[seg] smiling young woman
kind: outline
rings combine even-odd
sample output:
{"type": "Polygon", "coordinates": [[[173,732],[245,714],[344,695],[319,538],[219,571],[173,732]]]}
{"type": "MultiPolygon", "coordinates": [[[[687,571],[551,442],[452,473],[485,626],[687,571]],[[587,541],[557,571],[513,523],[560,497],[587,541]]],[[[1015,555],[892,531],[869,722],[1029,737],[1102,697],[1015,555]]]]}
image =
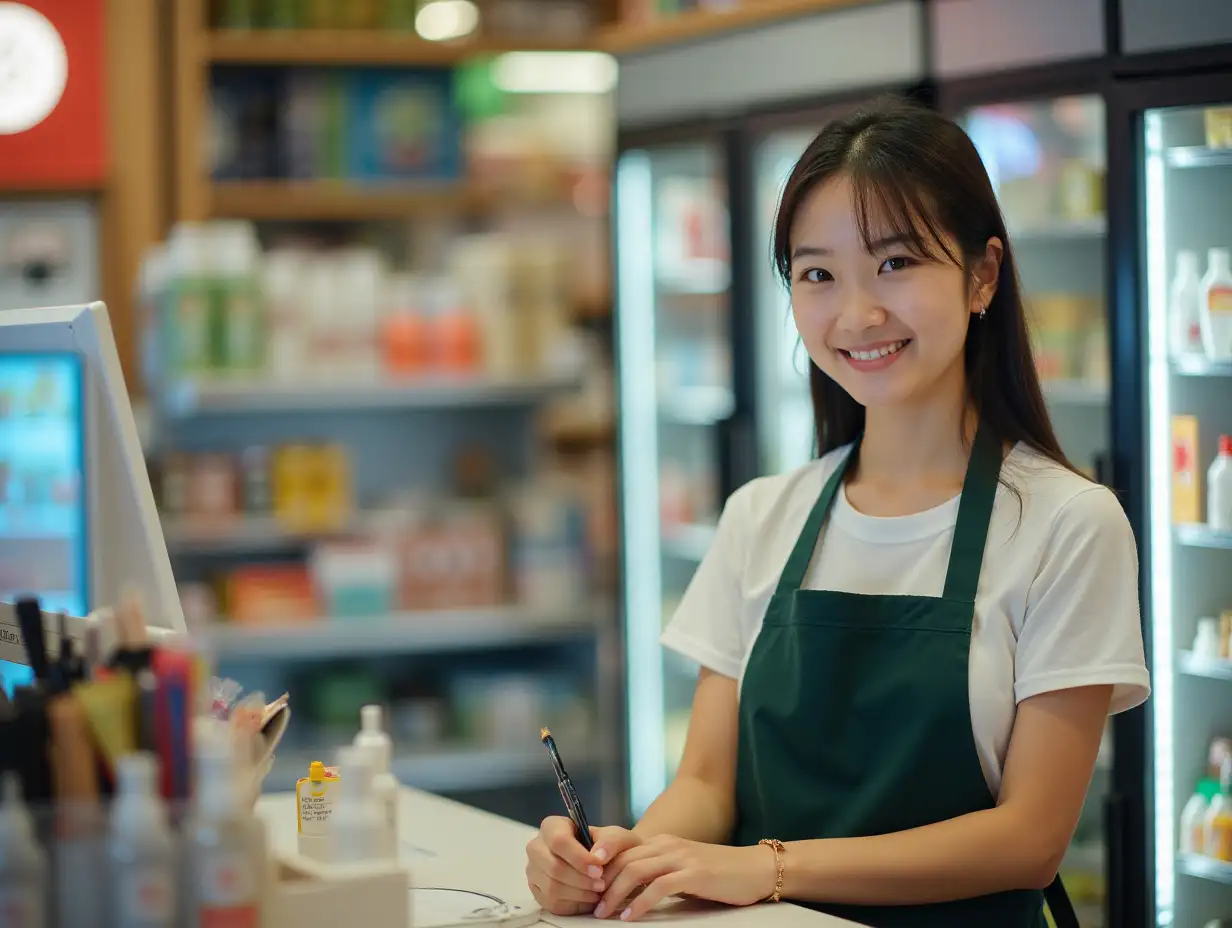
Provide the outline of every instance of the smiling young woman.
{"type": "Polygon", "coordinates": [[[540,903],[553,912],[637,919],[667,895],[686,894],[737,905],[781,897],[874,926],[1043,926],[1043,890],[1052,884],[1083,805],[1107,715],[1141,704],[1150,691],[1140,627],[1135,540],[1113,494],[1073,471],[1057,445],[1036,377],[1010,243],[990,182],[968,136],[941,114],[890,100],[827,127],[804,152],[785,186],[774,233],[775,265],[791,292],[795,323],[809,355],[820,458],[795,472],[753,480],[727,500],[716,539],[663,636],[663,644],[701,663],[687,743],[677,776],[633,830],[595,827],[592,852],[576,841],[567,818],[549,818],[528,846],[527,880],[540,903]]]}

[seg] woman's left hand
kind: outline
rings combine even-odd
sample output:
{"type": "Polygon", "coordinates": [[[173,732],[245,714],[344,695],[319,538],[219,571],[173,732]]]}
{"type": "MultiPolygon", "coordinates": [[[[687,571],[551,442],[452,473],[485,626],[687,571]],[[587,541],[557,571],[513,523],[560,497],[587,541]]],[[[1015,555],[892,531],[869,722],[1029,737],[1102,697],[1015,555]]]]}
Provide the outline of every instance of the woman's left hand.
{"type": "Polygon", "coordinates": [[[604,868],[604,879],[608,886],[594,912],[600,918],[618,914],[623,920],[634,920],[646,914],[665,898],[681,894],[736,906],[749,905],[765,899],[773,893],[777,877],[776,860],[773,849],[765,846],[734,847],[701,843],[661,834],[619,855],[604,868]],[[628,899],[639,887],[644,887],[636,899],[628,899]]]}

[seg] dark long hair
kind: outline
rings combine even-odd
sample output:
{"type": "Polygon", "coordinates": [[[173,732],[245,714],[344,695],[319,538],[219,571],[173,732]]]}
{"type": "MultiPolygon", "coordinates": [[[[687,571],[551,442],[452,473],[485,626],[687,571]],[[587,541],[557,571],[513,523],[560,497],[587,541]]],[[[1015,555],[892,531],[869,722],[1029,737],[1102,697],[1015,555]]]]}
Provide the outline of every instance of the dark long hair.
{"type": "MultiPolygon", "coordinates": [[[[804,151],[785,184],[774,226],[773,255],[777,273],[789,288],[791,281],[791,229],[797,213],[810,193],[835,176],[846,175],[854,191],[856,220],[866,247],[871,251],[871,240],[886,234],[900,235],[921,256],[947,259],[966,271],[985,254],[988,239],[998,237],[1004,248],[996,290],[984,318],[970,321],[963,355],[968,397],[978,415],[1004,443],[1024,443],[1063,466],[1073,469],[1061,450],[1046,409],[1035,366],[1013,254],[995,192],[973,143],[961,128],[945,116],[917,104],[894,98],[884,98],[826,126],[804,151]],[[946,232],[957,244],[959,255],[944,245],[946,232]]],[[[856,440],[863,430],[866,409],[810,360],[809,376],[819,455],[856,440]]]]}

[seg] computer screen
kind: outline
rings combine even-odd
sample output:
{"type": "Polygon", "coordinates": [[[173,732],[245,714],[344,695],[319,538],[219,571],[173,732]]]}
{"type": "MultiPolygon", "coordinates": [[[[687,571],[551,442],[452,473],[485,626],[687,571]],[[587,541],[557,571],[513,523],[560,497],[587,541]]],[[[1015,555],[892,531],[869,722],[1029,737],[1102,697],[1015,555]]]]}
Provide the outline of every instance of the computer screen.
{"type": "MultiPolygon", "coordinates": [[[[187,632],[106,308],[97,302],[86,306],[0,311],[0,686],[11,690],[11,681],[29,674],[11,604],[21,596],[36,596],[48,617],[62,611],[78,620],[69,624],[70,634],[77,637],[88,612],[118,605],[125,589],[135,587],[145,601],[147,625],[176,635],[187,632]]],[[[49,644],[56,639],[55,623],[45,619],[49,644]]]]}

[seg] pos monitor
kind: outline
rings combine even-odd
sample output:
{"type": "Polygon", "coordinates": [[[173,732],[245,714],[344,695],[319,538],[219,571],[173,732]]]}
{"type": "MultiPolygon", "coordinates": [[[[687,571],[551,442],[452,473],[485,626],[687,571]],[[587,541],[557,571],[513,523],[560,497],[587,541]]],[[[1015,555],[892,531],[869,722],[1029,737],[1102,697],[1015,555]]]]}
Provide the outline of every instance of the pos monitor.
{"type": "MultiPolygon", "coordinates": [[[[134,587],[144,598],[147,624],[156,632],[185,633],[184,620],[106,308],[98,302],[89,305],[22,310],[0,310],[0,676],[5,689],[28,681],[30,673],[12,604],[22,596],[38,596],[45,613],[66,612],[70,636],[80,637],[88,612],[119,604],[122,591],[134,587]]],[[[47,644],[58,647],[58,621],[44,618],[47,644]]]]}

